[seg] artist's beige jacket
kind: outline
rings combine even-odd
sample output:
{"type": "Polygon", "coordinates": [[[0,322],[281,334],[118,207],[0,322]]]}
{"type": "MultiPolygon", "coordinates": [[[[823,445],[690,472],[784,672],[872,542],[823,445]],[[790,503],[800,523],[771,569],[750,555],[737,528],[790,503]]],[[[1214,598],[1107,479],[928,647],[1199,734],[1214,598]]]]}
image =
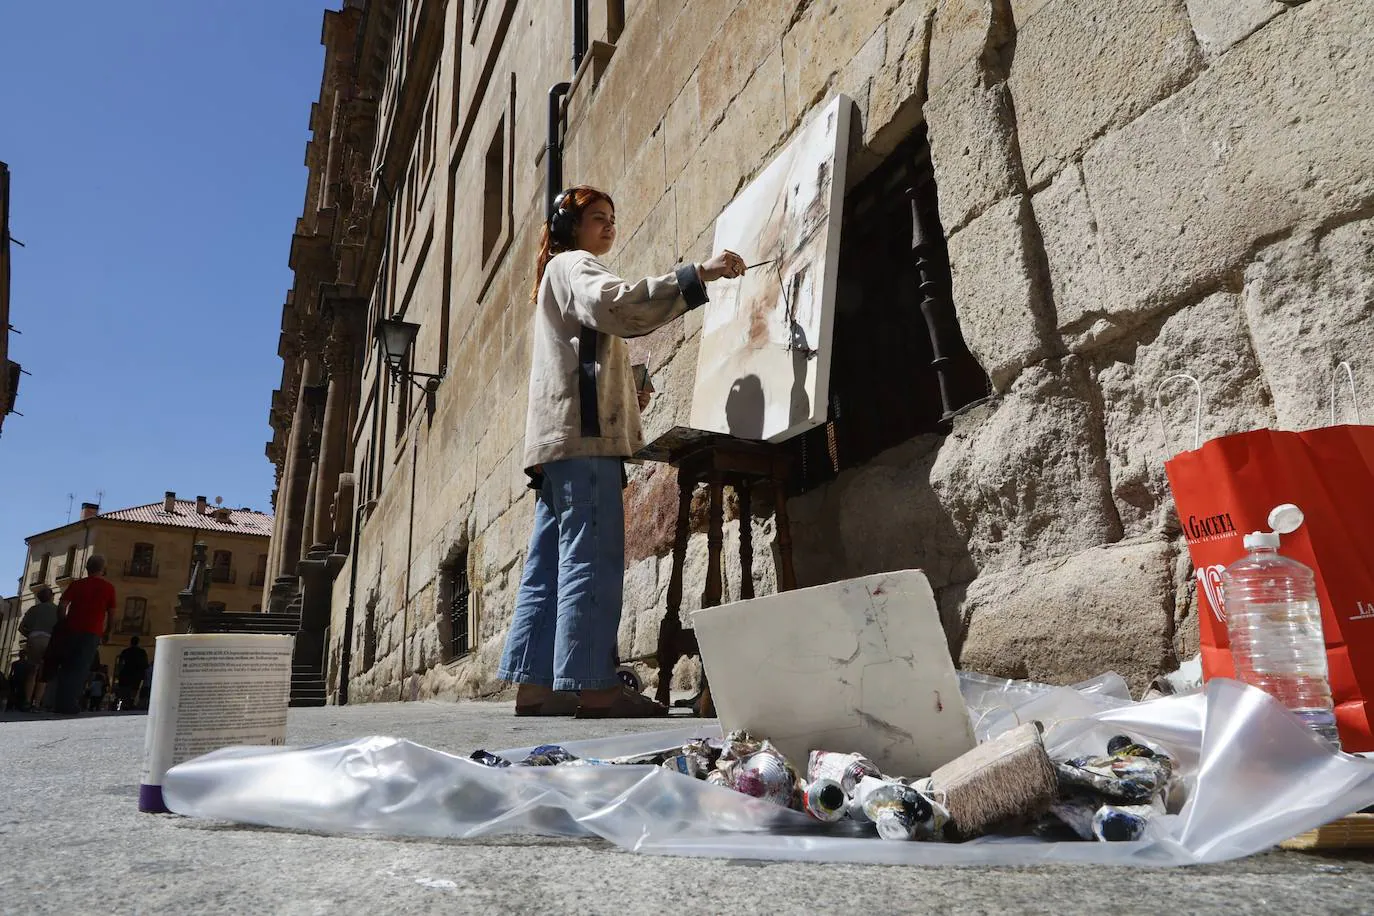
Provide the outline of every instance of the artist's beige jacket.
{"type": "Polygon", "coordinates": [[[531,331],[533,351],[531,365],[524,460],[527,473],[540,464],[575,457],[630,457],[644,445],[639,410],[625,339],[646,335],[708,300],[696,266],[688,263],[669,275],[628,282],[615,275],[593,254],[580,250],[558,254],[549,261],[538,294],[531,331]]]}

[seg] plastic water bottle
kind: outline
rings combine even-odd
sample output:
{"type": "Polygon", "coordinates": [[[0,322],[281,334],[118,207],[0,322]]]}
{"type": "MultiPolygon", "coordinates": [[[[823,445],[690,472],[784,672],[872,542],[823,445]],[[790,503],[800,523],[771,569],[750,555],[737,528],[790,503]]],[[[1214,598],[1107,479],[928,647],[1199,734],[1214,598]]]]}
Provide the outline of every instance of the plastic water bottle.
{"type": "Polygon", "coordinates": [[[1301,563],[1278,553],[1281,534],[1290,533],[1302,524],[1302,511],[1290,503],[1274,508],[1268,519],[1273,532],[1253,532],[1243,538],[1247,554],[1223,571],[1223,592],[1230,643],[1237,679],[1266,691],[1303,719],[1311,729],[1336,749],[1340,747],[1329,683],[1320,607],[1313,571],[1301,563]]]}

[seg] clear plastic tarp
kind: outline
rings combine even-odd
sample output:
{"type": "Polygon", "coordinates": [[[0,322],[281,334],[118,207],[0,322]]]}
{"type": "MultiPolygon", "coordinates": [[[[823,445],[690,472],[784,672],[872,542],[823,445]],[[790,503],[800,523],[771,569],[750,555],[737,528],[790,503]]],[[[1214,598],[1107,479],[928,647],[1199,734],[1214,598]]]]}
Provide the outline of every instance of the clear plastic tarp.
{"type": "MultiPolygon", "coordinates": [[[[1267,694],[1234,681],[1214,678],[1202,691],[1133,704],[1122,678],[1108,674],[1070,689],[963,674],[962,689],[980,741],[1031,718],[1046,723],[1045,746],[1055,758],[1100,751],[1108,737],[1124,733],[1156,744],[1176,758],[1187,796],[1179,812],[1151,820],[1145,838],[1131,842],[1051,842],[1032,837],[985,837],[959,844],[881,840],[848,824],[823,825],[802,814],[658,767],[608,765],[493,768],[399,738],[369,737],[306,748],[229,747],[177,766],[167,773],[163,787],[167,806],[178,814],[275,827],[327,832],[470,839],[513,834],[603,838],[623,849],[646,854],[771,860],[926,865],[1026,865],[1060,863],[1160,866],[1217,862],[1254,853],[1374,803],[1374,762],[1330,750],[1293,715],[1267,694]]],[[[573,754],[604,759],[674,748],[695,737],[719,737],[718,726],[702,723],[666,731],[563,744],[573,754]]],[[[529,748],[497,752],[520,761],[529,748]]]]}

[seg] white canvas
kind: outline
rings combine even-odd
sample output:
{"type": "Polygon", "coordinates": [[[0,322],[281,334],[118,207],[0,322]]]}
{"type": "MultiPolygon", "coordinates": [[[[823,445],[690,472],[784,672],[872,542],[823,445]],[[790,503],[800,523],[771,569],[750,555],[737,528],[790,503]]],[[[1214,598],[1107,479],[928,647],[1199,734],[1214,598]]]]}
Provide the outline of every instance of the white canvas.
{"type": "Polygon", "coordinates": [[[810,750],[859,751],[871,758],[886,775],[923,776],[972,748],[975,742],[931,588],[923,572],[909,569],[761,597],[696,612],[691,616],[718,715],[725,730],[745,728],[758,737],[769,737],[790,760],[802,767],[810,750]]]}
{"type": "Polygon", "coordinates": [[[736,197],[717,220],[714,250],[728,249],[739,253],[750,264],[772,261],[737,278],[711,282],[704,318],[692,404],[691,427],[750,439],[780,442],[826,421],[832,333],[851,101],[839,95],[804,127],[755,180],[736,197]]]}

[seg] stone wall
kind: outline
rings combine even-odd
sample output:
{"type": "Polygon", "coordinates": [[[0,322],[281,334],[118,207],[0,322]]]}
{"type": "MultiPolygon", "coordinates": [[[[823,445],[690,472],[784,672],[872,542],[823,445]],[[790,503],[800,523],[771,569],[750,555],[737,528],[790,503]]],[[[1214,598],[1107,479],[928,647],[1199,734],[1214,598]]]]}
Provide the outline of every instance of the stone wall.
{"type": "MultiPolygon", "coordinates": [[[[625,275],[667,272],[678,260],[707,257],[717,214],[816,108],[841,91],[857,103],[850,178],[859,181],[923,121],[928,130],[962,333],[992,381],[993,398],[955,421],[948,435],[920,435],[790,502],[801,584],[916,566],[930,574],[953,650],[969,669],[1065,682],[1114,668],[1138,686],[1198,647],[1189,571],[1163,475],[1163,460],[1190,442],[1193,408],[1183,389],[1168,388],[1162,425],[1153,405],[1160,382],[1179,371],[1196,375],[1204,388],[1203,437],[1270,424],[1295,429],[1324,423],[1331,365],[1352,358],[1366,396],[1374,325],[1374,147],[1362,134],[1374,111],[1374,6],[1333,0],[1287,3],[1251,0],[631,0],[609,61],[589,65],[569,99],[564,179],[603,186],[617,199],[620,235],[614,263],[625,275]]],[[[487,48],[455,27],[468,5],[451,3],[438,81],[440,161],[420,211],[439,231],[427,254],[406,254],[395,288],[417,288],[407,312],[432,327],[446,297],[448,374],[430,407],[384,421],[384,483],[361,533],[354,633],[353,698],[394,697],[413,671],[422,695],[488,695],[511,612],[532,508],[520,468],[528,363],[528,292],[542,207],[545,88],[563,75],[570,26],[564,6],[491,0],[481,30],[513,8],[503,44],[487,48]],[[510,243],[492,266],[481,264],[475,208],[489,128],[508,110],[516,120],[510,243]],[[445,663],[440,637],[439,569],[467,556],[480,636],[470,657],[445,663]],[[376,664],[362,667],[366,606],[376,623],[376,664]],[[490,87],[468,75],[491,60],[490,87]],[[470,142],[449,120],[473,122],[470,142]]],[[[666,591],[677,486],[671,469],[649,466],[632,471],[622,657],[651,652],[666,591]]],[[[639,358],[651,353],[656,396],[644,419],[649,438],[687,420],[701,320],[699,311],[631,346],[639,358]]],[[[774,590],[771,499],[755,499],[755,591],[774,590]]],[[[685,610],[699,605],[706,549],[700,532],[689,549],[685,610]]],[[[731,504],[727,529],[726,599],[737,596],[741,573],[729,547],[741,522],[731,504]]],[[[335,662],[351,570],[335,582],[335,662]]],[[[416,366],[434,365],[441,344],[424,331],[416,366]]]]}

